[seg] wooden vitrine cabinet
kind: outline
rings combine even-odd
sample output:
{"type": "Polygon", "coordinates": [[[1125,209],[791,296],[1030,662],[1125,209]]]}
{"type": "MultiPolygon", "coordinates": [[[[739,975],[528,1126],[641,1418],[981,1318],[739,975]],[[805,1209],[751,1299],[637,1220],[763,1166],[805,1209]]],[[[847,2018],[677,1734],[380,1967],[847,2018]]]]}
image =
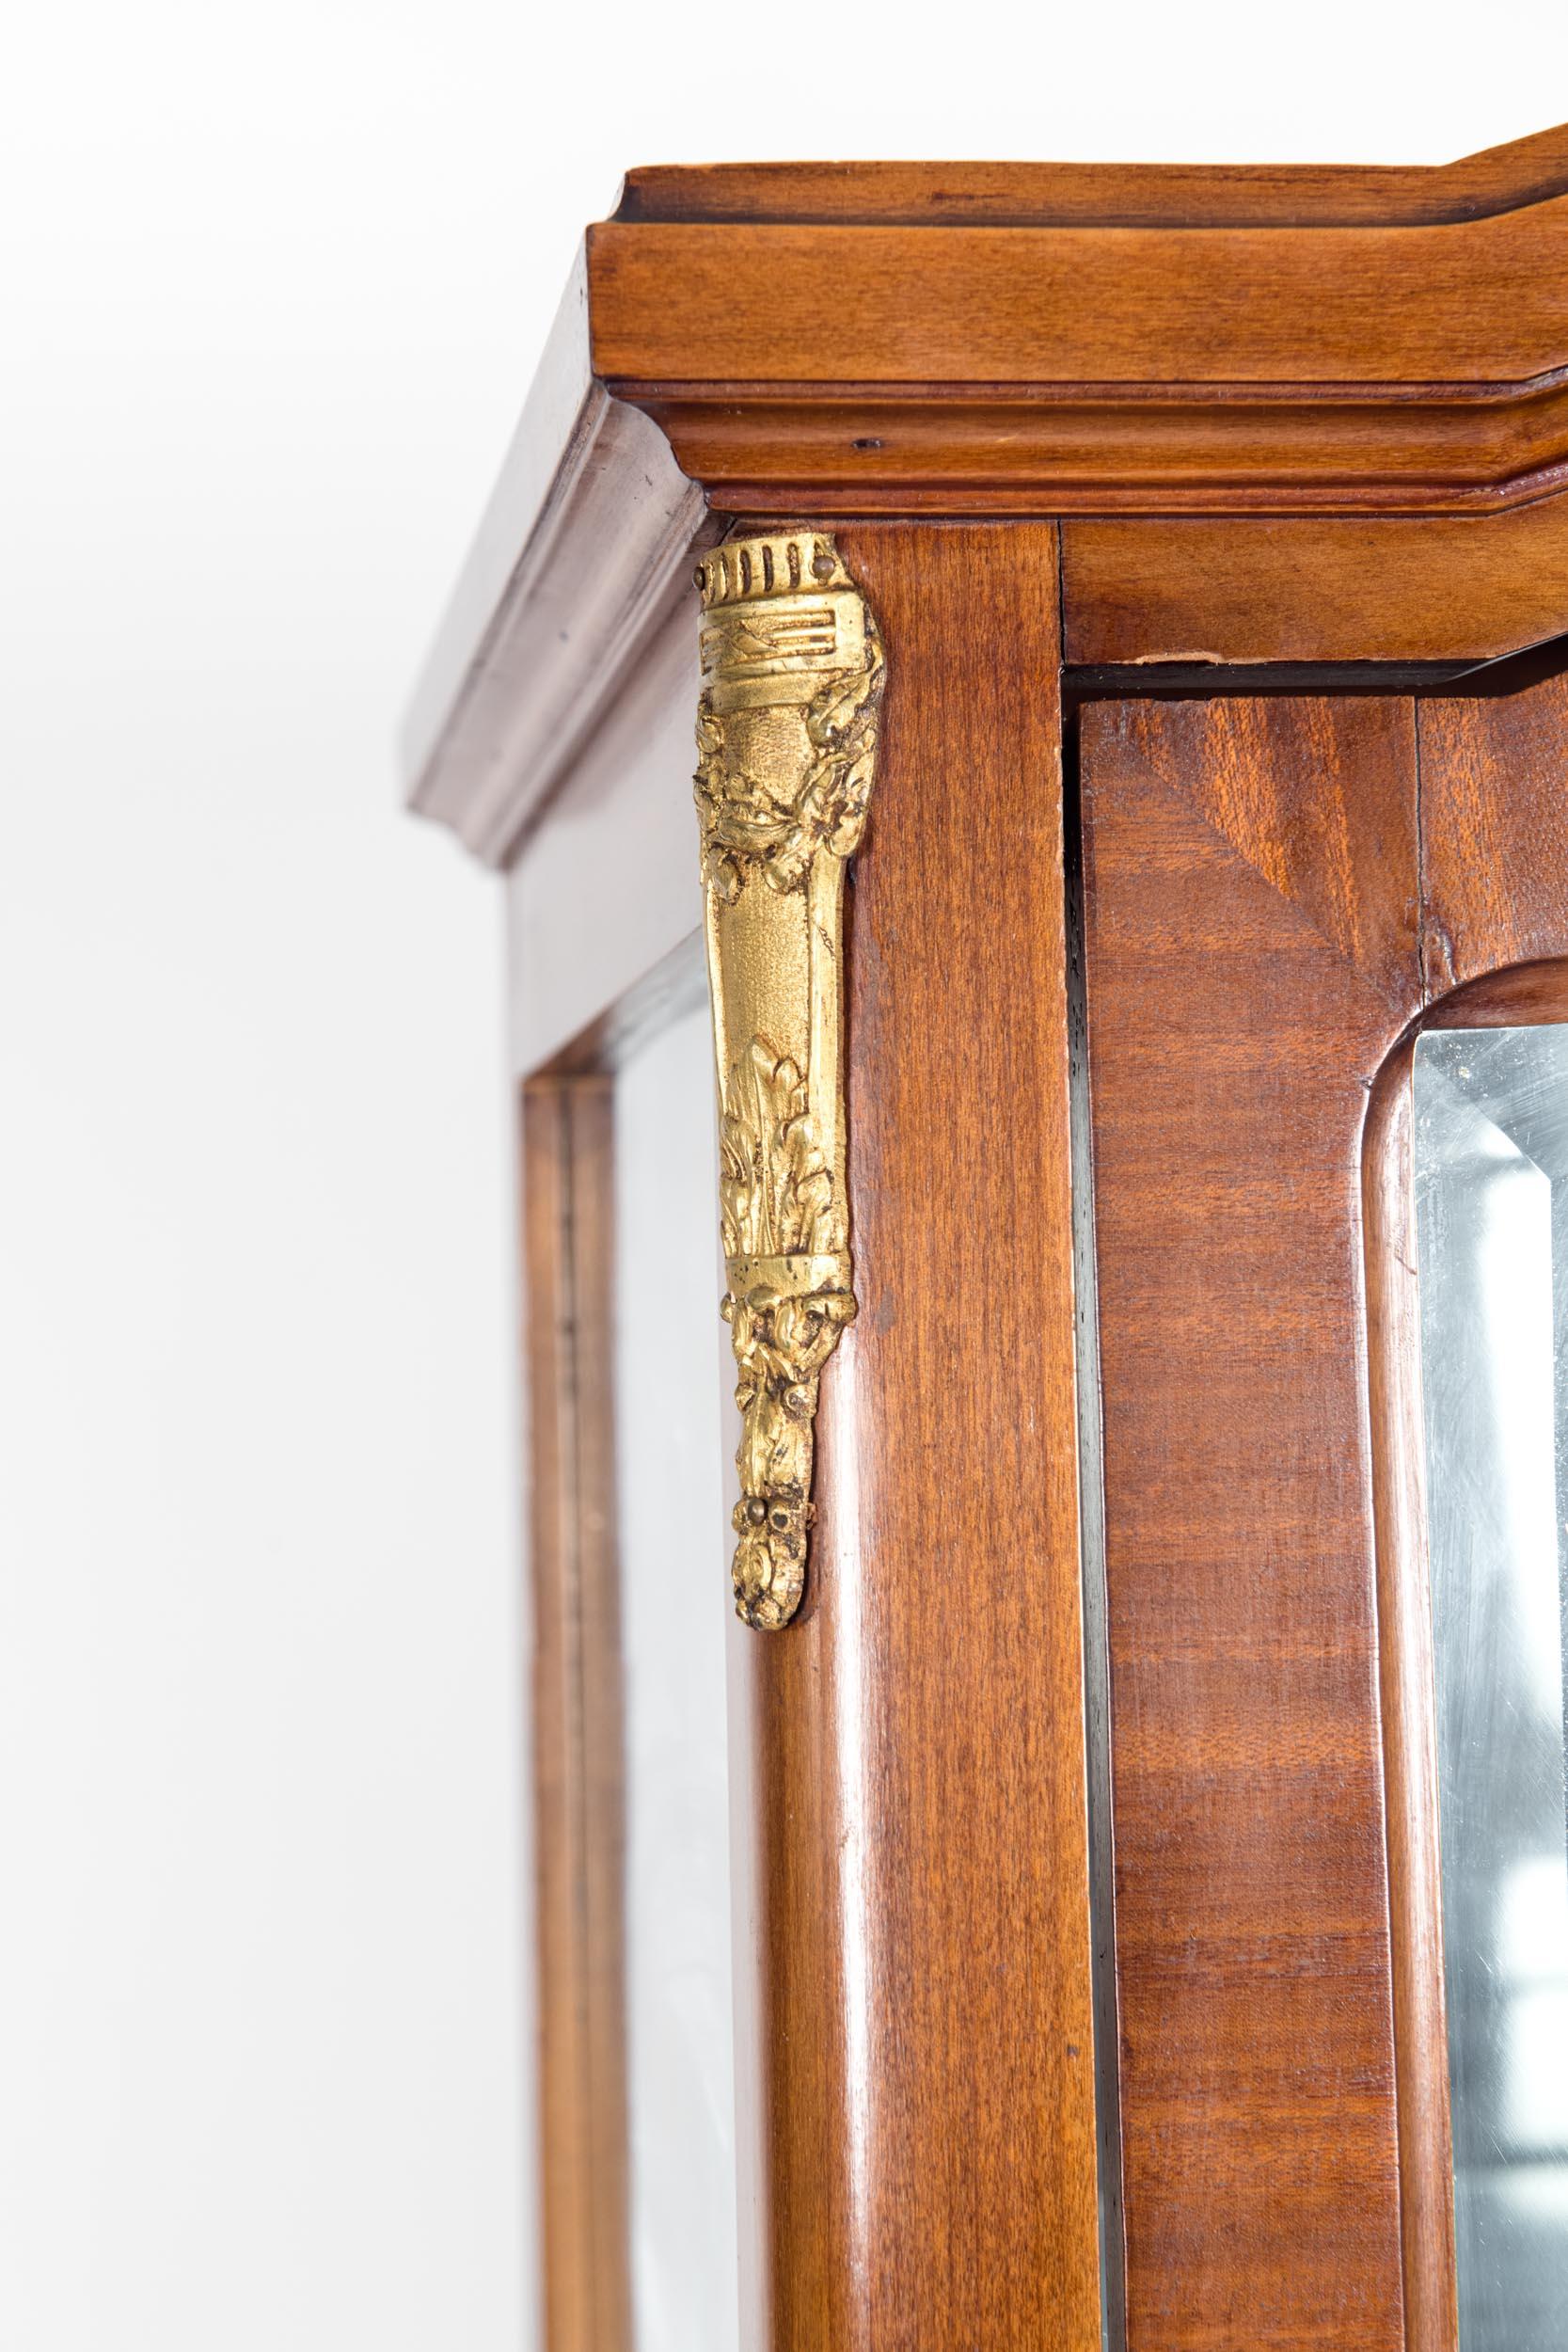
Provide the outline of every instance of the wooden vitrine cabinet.
{"type": "Polygon", "coordinates": [[[584,258],[410,725],[412,800],[507,876],[521,1123],[547,2352],[1546,2352],[1568,2342],[1568,1853],[1563,1813],[1564,1535],[1568,1477],[1568,132],[1431,170],[770,165],[634,172],[584,258]]]}

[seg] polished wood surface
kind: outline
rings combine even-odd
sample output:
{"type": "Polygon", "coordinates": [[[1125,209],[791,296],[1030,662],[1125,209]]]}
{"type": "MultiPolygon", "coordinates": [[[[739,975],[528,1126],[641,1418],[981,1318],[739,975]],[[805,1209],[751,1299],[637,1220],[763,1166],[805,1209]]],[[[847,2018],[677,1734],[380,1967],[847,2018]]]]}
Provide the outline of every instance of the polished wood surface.
{"type": "MultiPolygon", "coordinates": [[[[1568,930],[1568,691],[1545,653],[1495,675],[1453,675],[1568,632],[1568,137],[1557,133],[1433,172],[775,167],[634,174],[616,219],[593,231],[574,337],[579,392],[528,511],[503,501],[427,705],[420,801],[499,861],[534,826],[536,896],[554,889],[549,816],[615,747],[679,608],[691,548],[734,514],[824,519],[881,620],[891,677],[870,828],[848,891],[847,961],[851,1207],[861,1313],[823,1376],[810,1597],[797,1624],[744,1654],[754,1913],[749,1915],[767,2352],[1101,2345],[1074,1349],[1059,663],[1076,707],[1098,1274],[1115,1852],[1115,2070],[1119,2074],[1127,2352],[1454,2352],[1451,2214],[1408,1173],[1409,1056],[1421,1023],[1560,1016],[1568,930]]],[[[528,1162],[550,2352],[623,2352],[625,2089],[620,2080],[616,1661],[606,1406],[608,1104],[566,1062],[530,1095],[528,1162]]]]}
{"type": "MultiPolygon", "coordinates": [[[[1568,683],[1492,691],[1089,704],[1079,716],[1103,1411],[1128,2352],[1212,2352],[1217,2344],[1453,2352],[1452,2225],[1408,1162],[1408,1069],[1415,1023],[1563,1017],[1568,855],[1556,808],[1568,744],[1568,683]]],[[[1049,527],[841,526],[841,546],[883,624],[892,677],[874,818],[849,896],[851,1200],[865,1305],[824,1383],[813,1597],[791,1635],[747,1648],[756,1890],[763,2283],[769,2351],[1100,2340],[1074,1453],[1062,868],[1049,527]],[[975,844],[1006,846],[1012,922],[998,934],[975,844]],[[1000,1497],[1028,1493],[1030,1578],[1000,1497]]],[[[596,1044],[528,1090],[544,2060],[551,2352],[625,2342],[617,1661],[607,1403],[609,1104],[596,1044]]]]}
{"type": "MultiPolygon", "coordinates": [[[[1290,213],[1279,174],[1254,215],[1238,183],[1239,211],[1192,227],[1180,204],[1131,227],[1112,171],[1098,177],[1104,215],[1090,217],[1083,197],[1094,175],[1057,173],[1077,193],[1063,217],[1035,218],[1007,191],[1008,167],[979,168],[971,191],[934,167],[865,167],[838,205],[828,172],[817,210],[799,199],[811,176],[790,166],[748,205],[741,173],[692,174],[641,175],[621,215],[588,232],[587,297],[593,370],[614,393],[650,414],[714,505],[734,512],[1454,514],[1522,506],[1556,488],[1568,453],[1568,194],[1554,191],[1561,134],[1511,181],[1515,202],[1417,219],[1369,174],[1359,209],[1348,197],[1357,175],[1339,172],[1340,211],[1325,220],[1307,174],[1300,211],[1290,213]],[[892,205],[854,204],[852,187],[885,183],[892,205]],[[922,183],[939,199],[900,216],[922,183]]],[[[1148,212],[1149,173],[1126,174],[1130,210],[1148,212]]]]}
{"type": "Polygon", "coordinates": [[[1362,1365],[1361,1133],[1369,1083],[1418,1005],[1415,722],[1409,701],[1300,699],[1093,706],[1082,714],[1087,972],[1101,1325],[1130,2352],[1212,2352],[1218,2344],[1399,2352],[1404,2342],[1369,1443],[1362,1365]]]}
{"type": "Polygon", "coordinates": [[[615,219],[593,229],[530,405],[416,701],[404,749],[410,799],[493,863],[507,862],[689,580],[691,555],[729,517],[993,516],[1064,517],[1068,659],[1073,662],[1485,660],[1568,629],[1568,133],[1559,130],[1441,168],[865,165],[730,167],[634,172],[615,219]]]}
{"type": "Polygon", "coordinates": [[[803,222],[944,226],[966,222],[992,226],[1402,225],[1463,220],[1535,204],[1568,191],[1568,132],[1560,127],[1441,166],[1185,165],[1022,162],[790,162],[640,167],[627,173],[615,216],[618,221],[803,222]]]}
{"type": "MultiPolygon", "coordinates": [[[[979,391],[962,384],[908,390],[879,384],[776,388],[731,380],[715,387],[619,381],[617,393],[647,411],[717,510],[778,516],[841,506],[862,513],[1135,515],[1455,515],[1517,511],[1558,486],[1568,452],[1568,386],[1553,375],[1538,390],[1478,402],[1459,387],[1338,396],[1313,385],[1250,395],[1230,387],[1037,385],[979,391]]],[[[1258,296],[1246,287],[1227,298],[1249,308],[1258,296]]]]}
{"type": "Polygon", "coordinates": [[[849,892],[847,957],[851,1216],[860,1312],[822,1375],[812,1575],[800,1619],[751,1646],[768,2176],[766,2205],[772,2352],[1099,2351],[1100,2332],[1078,1554],[1054,536],[1051,529],[864,528],[834,534],[884,633],[889,674],[869,829],[849,892]]]}
{"type": "Polygon", "coordinates": [[[533,1610],[533,1778],[538,1964],[541,2180],[546,2342],[550,2352],[630,2352],[632,2341],[627,2227],[622,1695],[614,1514],[611,1332],[612,1114],[608,1077],[537,1080],[523,1090],[524,1255],[531,1486],[530,1566],[533,1610]]]}
{"type": "Polygon", "coordinates": [[[1068,520],[1063,525],[1064,628],[1067,659],[1074,664],[1484,661],[1568,631],[1568,493],[1483,519],[1388,517],[1068,520]]]}
{"type": "Polygon", "coordinates": [[[1049,229],[843,227],[797,224],[597,224],[587,235],[591,347],[594,373],[612,386],[699,381],[719,385],[1135,387],[1146,402],[1157,387],[1176,405],[1188,386],[1212,387],[1322,387],[1333,405],[1386,388],[1464,388],[1503,400],[1568,362],[1568,195],[1523,210],[1436,226],[1049,229]]]}
{"type": "Polygon", "coordinates": [[[1559,673],[1508,696],[1431,697],[1421,708],[1424,864],[1428,902],[1424,934],[1429,993],[1434,993],[1501,965],[1562,954],[1568,940],[1568,675],[1559,673]]]}
{"type": "Polygon", "coordinates": [[[1567,1000],[1568,838],[1560,804],[1568,752],[1568,678],[1551,674],[1487,691],[1452,685],[1415,698],[1273,698],[1090,705],[1081,718],[1101,1359],[1130,2352],[1228,2343],[1227,2313],[1245,2310],[1248,2345],[1324,2344],[1454,2352],[1453,2227],[1409,1127],[1411,1041],[1418,1026],[1563,1019],[1567,1000]]]}

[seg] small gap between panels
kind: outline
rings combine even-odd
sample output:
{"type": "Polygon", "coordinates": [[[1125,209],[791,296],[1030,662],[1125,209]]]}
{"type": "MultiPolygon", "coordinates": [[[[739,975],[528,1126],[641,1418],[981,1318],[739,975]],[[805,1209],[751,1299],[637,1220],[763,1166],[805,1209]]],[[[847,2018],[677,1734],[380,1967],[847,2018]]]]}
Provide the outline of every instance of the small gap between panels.
{"type": "Polygon", "coordinates": [[[1098,700],[1154,700],[1366,694],[1384,695],[1426,692],[1481,674],[1473,663],[1274,663],[1238,664],[1173,662],[1079,665],[1063,670],[1063,700],[1071,709],[1098,700]]]}
{"type": "Polygon", "coordinates": [[[1064,710],[1062,765],[1075,1362],[1082,1596],[1085,1780],[1102,2352],[1125,2352],[1125,2260],[1120,2111],[1109,1666],[1096,1252],[1085,952],[1083,846],[1077,712],[1064,710]]]}
{"type": "Polygon", "coordinates": [[[1567,634],[1505,656],[1441,661],[1187,662],[1136,662],[1067,665],[1061,674],[1065,712],[1073,712],[1085,702],[1111,699],[1200,699],[1223,697],[1399,695],[1497,698],[1506,696],[1568,670],[1567,634]]]}

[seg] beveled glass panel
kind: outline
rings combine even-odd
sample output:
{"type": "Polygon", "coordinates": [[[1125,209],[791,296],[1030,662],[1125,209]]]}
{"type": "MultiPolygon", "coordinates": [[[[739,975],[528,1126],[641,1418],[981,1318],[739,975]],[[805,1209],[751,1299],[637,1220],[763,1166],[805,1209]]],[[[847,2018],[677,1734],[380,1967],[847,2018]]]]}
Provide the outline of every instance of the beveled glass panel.
{"type": "Polygon", "coordinates": [[[738,2317],[726,1642],[731,1614],[725,1413],[734,1375],[718,1304],[723,1284],[717,1240],[718,1162],[710,1019],[705,1004],[642,1041],[617,1073],[615,1098],[615,1398],[625,1711],[626,1867],[625,1896],[631,2280],[634,2352],[736,2352],[738,2317]]]}
{"type": "Polygon", "coordinates": [[[1436,1708],[1446,1989],[1454,2159],[1459,2305],[1463,2352],[1560,2352],[1568,2340],[1568,1827],[1564,1800],[1564,1570],[1568,1519],[1568,1026],[1438,1032],[1420,1038],[1415,1063],[1416,1182],[1436,1708]]]}

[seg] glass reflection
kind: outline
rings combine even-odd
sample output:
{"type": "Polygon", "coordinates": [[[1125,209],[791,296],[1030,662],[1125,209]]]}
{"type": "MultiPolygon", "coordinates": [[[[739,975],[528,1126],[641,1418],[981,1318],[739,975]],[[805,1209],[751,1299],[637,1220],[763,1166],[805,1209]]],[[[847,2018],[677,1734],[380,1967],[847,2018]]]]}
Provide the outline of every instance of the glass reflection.
{"type": "Polygon", "coordinates": [[[634,2352],[734,2352],[739,2331],[725,1643],[730,1617],[724,1410],[732,1379],[726,1331],[716,1311],[721,1286],[715,1208],[719,1178],[709,1021],[705,1004],[645,1040],[618,1073],[615,1098],[616,1326],[615,1399],[625,1702],[626,1939],[631,2264],[634,2352]]]}
{"type": "Polygon", "coordinates": [[[1416,1183],[1436,1695],[1446,1983],[1454,2150],[1459,2300],[1463,2352],[1560,2352],[1568,2340],[1568,1825],[1564,1799],[1564,1565],[1568,1556],[1568,1027],[1437,1032],[1418,1041],[1415,1066],[1416,1183]]]}

